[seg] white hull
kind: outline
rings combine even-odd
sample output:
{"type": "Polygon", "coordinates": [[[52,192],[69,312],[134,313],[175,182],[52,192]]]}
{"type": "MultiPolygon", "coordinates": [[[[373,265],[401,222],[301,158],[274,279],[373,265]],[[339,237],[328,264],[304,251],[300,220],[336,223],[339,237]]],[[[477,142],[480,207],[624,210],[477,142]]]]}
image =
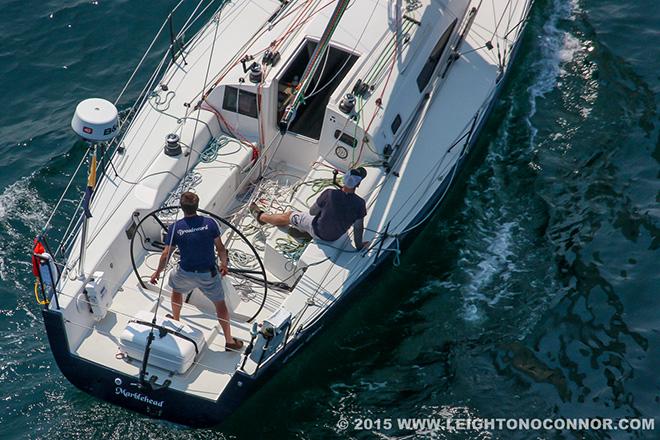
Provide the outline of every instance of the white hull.
{"type": "MultiPolygon", "coordinates": [[[[200,196],[200,208],[229,219],[240,229],[256,227],[244,206],[247,198],[265,190],[275,209],[286,199],[288,209],[306,210],[319,189],[301,182],[331,179],[333,167],[345,173],[352,165],[364,165],[369,173],[357,191],[368,203],[365,238],[374,244],[368,251],[355,253],[350,234],[333,243],[313,242],[297,249],[293,261],[274,244],[288,239],[286,231],[274,229],[258,245],[269,281],[289,285],[285,290],[269,290],[265,301],[260,300],[258,288],[250,295],[240,277],[232,278],[238,289],[227,299],[232,313],[232,332],[239,338],[250,342],[252,322],[261,323],[279,312],[290,315],[282,345],[260,358],[227,351],[211,303],[197,292],[184,307],[182,322],[202,332],[206,347],[187,371],[175,374],[151,365],[148,374],[169,380],[168,389],[206,402],[236,404],[237,382],[259,378],[274,361],[281,362],[310,337],[331,310],[382,260],[398,248],[398,240],[417,229],[440,202],[450,187],[498,93],[501,79],[511,69],[509,58],[516,46],[532,1],[508,2],[498,0],[484,5],[468,0],[403,2],[405,19],[396,13],[396,2],[361,1],[350,4],[331,39],[337,60],[328,56],[325,62],[351,66],[330,89],[326,105],[318,113],[316,129],[313,110],[300,111],[299,122],[306,116],[313,122],[292,124],[284,135],[279,128],[278,100],[288,91],[282,85],[307,43],[319,41],[334,7],[315,0],[292,2],[280,12],[270,28],[265,24],[281,7],[280,1],[238,1],[223,8],[218,20],[209,22],[184,49],[186,65],[180,56],[159,83],[167,83],[167,91],[158,86],[132,119],[121,141],[123,153],[112,156],[114,169],[108,171],[95,191],[82,273],[87,276],[101,272],[111,297],[107,314],[98,321],[90,311],[82,288],[89,280],[78,272],[80,234],[71,238],[66,268],[58,287],[58,304],[51,302],[47,314],[63,317],[67,347],[73,357],[102,366],[107,375],[125,378],[140,376],[141,361],[122,358],[120,339],[130,320],[143,310],[163,316],[170,311],[168,284],[162,287],[163,298],[158,304],[159,288],[140,281],[131,264],[131,241],[125,232],[148,213],[163,206],[182,181],[193,182],[192,190],[200,196]],[[279,64],[265,67],[261,84],[238,81],[246,76],[239,61],[243,55],[268,46],[281,35],[279,64]],[[370,75],[373,88],[362,100],[357,123],[339,109],[342,97],[370,75]],[[256,92],[259,118],[250,117],[250,107],[227,109],[227,87],[256,92]],[[164,139],[168,133],[178,133],[189,156],[170,157],[163,153],[164,139]],[[426,79],[421,73],[446,29],[451,29],[446,49],[426,79]],[[199,156],[213,138],[225,142],[216,155],[199,156]],[[342,141],[341,133],[354,138],[357,147],[342,141]],[[460,56],[449,65],[452,47],[460,56]],[[480,48],[492,41],[493,49],[480,48]],[[277,186],[284,188],[279,200],[277,186]]],[[[132,252],[138,274],[144,278],[152,273],[160,253],[138,243],[132,252]]],[[[159,417],[181,420],[145,401],[143,409],[122,392],[111,399],[101,392],[92,391],[101,397],[159,417]]],[[[229,232],[224,236],[236,264],[251,264],[235,257],[248,255],[246,247],[229,232]]],[[[160,233],[157,223],[144,222],[137,240],[150,236],[150,244],[160,233]]],[[[317,83],[308,95],[325,93],[317,83]]]]}

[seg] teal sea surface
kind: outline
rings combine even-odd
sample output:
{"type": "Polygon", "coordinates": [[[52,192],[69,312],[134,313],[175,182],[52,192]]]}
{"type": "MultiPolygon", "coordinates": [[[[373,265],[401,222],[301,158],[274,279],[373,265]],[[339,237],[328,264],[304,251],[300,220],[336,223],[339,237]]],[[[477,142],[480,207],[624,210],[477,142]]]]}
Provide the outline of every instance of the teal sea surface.
{"type": "MultiPolygon", "coordinates": [[[[34,301],[30,257],[32,243],[83,153],[68,125],[77,101],[92,96],[115,98],[171,8],[171,1],[105,0],[0,0],[0,371],[0,439],[182,439],[231,438],[235,439],[422,438],[455,439],[660,439],[660,126],[660,10],[657,0],[536,0],[515,66],[467,169],[441,209],[401,256],[401,266],[384,269],[327,329],[224,424],[213,430],[194,430],[147,418],[97,400],[74,388],[60,373],[49,350],[39,307],[34,301]],[[560,417],[655,418],[655,431],[567,431],[417,432],[377,429],[355,430],[354,421],[361,419],[450,417],[556,418],[560,417]],[[349,428],[342,431],[339,420],[350,421],[349,428]]],[[[127,109],[148,76],[144,72],[119,105],[127,109]]],[[[155,68],[156,55],[145,61],[155,68]]]]}

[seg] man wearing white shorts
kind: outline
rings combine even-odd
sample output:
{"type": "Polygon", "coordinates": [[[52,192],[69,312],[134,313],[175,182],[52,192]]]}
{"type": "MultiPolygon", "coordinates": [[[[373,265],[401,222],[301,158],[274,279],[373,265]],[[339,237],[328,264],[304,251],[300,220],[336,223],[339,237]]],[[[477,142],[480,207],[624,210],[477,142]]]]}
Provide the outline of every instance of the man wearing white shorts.
{"type": "Polygon", "coordinates": [[[261,225],[265,223],[277,226],[290,226],[296,229],[307,233],[314,238],[326,241],[336,241],[352,227],[354,231],[354,245],[359,250],[368,246],[369,241],[362,241],[364,225],[363,220],[366,215],[366,203],[361,197],[355,194],[355,190],[365,176],[367,171],[363,168],[351,169],[344,177],[342,189],[326,189],[311,207],[309,213],[297,211],[289,211],[279,214],[269,214],[262,211],[254,203],[249,207],[252,214],[261,225]]]}
{"type": "Polygon", "coordinates": [[[305,232],[314,238],[318,238],[314,230],[313,225],[314,220],[315,216],[308,213],[297,211],[291,211],[288,222],[289,225],[298,230],[305,232]]]}
{"type": "Polygon", "coordinates": [[[169,285],[172,289],[171,299],[172,305],[172,319],[179,321],[183,300],[183,294],[197,288],[213,302],[215,307],[217,316],[225,337],[226,343],[225,347],[229,350],[241,350],[243,342],[231,336],[230,316],[225,301],[221,278],[228,273],[227,251],[222,242],[220,230],[215,220],[209,217],[197,215],[199,199],[197,195],[191,192],[185,192],[181,195],[180,206],[184,213],[184,218],[169,226],[165,247],[160,258],[158,267],[151,277],[151,283],[156,285],[175,247],[179,249],[180,261],[170,274],[169,285]],[[219,269],[216,262],[216,250],[221,263],[219,269]]]}

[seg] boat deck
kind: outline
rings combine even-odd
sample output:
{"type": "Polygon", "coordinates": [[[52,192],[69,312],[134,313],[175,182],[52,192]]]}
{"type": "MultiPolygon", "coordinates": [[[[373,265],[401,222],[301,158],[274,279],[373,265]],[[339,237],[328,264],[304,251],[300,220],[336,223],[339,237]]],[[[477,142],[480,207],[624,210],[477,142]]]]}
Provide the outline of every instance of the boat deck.
{"type": "MultiPolygon", "coordinates": [[[[171,388],[189,393],[207,399],[216,400],[234,373],[240,360],[240,353],[225,350],[225,340],[214,312],[212,303],[199,292],[194,292],[190,302],[183,305],[180,321],[203,332],[206,345],[186,374],[175,374],[154,366],[149,367],[149,373],[158,376],[159,383],[166,379],[171,379],[171,388]]],[[[79,356],[129,375],[138,375],[142,361],[121,356],[120,335],[139,310],[153,312],[158,301],[158,292],[150,288],[146,290],[139,285],[135,276],[131,275],[121,290],[117,293],[105,318],[94,325],[90,333],[77,348],[74,353],[79,356]],[[132,281],[134,287],[130,287],[132,281]]],[[[231,324],[233,336],[247,343],[250,339],[250,323],[233,320],[231,324]]],[[[170,292],[164,287],[157,315],[162,317],[171,312],[170,292]]],[[[274,303],[264,307],[264,313],[270,314],[274,303]]],[[[278,295],[273,293],[273,300],[278,295]]]]}
{"type": "MultiPolygon", "coordinates": [[[[155,249],[142,258],[137,271],[146,284],[146,288],[141,286],[135,273],[131,273],[114,296],[106,316],[100,321],[93,324],[90,331],[81,341],[74,353],[79,356],[129,375],[138,376],[142,359],[132,359],[123,355],[120,338],[129,321],[142,311],[153,313],[158,306],[157,316],[164,316],[171,312],[170,290],[167,281],[167,270],[162,281],[162,296],[158,302],[160,286],[150,285],[147,279],[157,266],[161,251],[155,249]]],[[[213,304],[200,292],[194,291],[188,302],[183,304],[180,322],[203,332],[206,347],[200,353],[190,369],[183,374],[178,374],[150,365],[147,372],[158,377],[159,384],[166,379],[171,380],[171,388],[212,400],[217,399],[237,368],[241,358],[240,352],[225,351],[225,338],[216,317],[213,304]]],[[[273,250],[277,239],[287,239],[288,235],[285,228],[261,228],[244,208],[235,218],[236,222],[252,226],[253,231],[249,238],[256,246],[259,256],[265,264],[267,279],[271,281],[287,281],[292,285],[295,279],[287,280],[281,273],[283,264],[291,264],[289,259],[273,250]]],[[[239,276],[230,277],[231,284],[235,287],[235,292],[225,292],[232,319],[232,335],[247,344],[250,340],[251,323],[247,322],[257,311],[261,303],[262,292],[256,283],[247,283],[239,276]],[[252,292],[244,287],[253,287],[252,292]]],[[[305,176],[281,164],[276,168],[270,169],[271,179],[265,181],[270,192],[284,190],[289,203],[281,197],[269,199],[271,210],[280,212],[293,206],[299,209],[306,209],[300,198],[307,199],[310,188],[304,185],[292,191],[293,185],[304,180],[305,176]]],[[[260,322],[274,314],[291,295],[288,291],[269,288],[266,300],[255,321],[260,322]]],[[[225,230],[223,236],[231,256],[250,256],[251,252],[247,245],[235,235],[230,239],[231,230],[225,230]]],[[[246,262],[232,259],[230,267],[258,269],[256,260],[250,261],[251,267],[245,267],[246,262]]],[[[234,201],[235,209],[246,203],[240,197],[234,201]]],[[[256,190],[263,190],[263,183],[256,190]]]]}

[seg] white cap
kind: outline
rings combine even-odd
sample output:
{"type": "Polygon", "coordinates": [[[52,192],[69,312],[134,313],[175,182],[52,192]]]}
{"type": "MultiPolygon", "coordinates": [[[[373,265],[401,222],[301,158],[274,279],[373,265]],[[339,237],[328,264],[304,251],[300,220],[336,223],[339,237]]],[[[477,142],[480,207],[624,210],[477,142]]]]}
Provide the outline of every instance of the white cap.
{"type": "Polygon", "coordinates": [[[352,189],[358,186],[363,179],[361,176],[354,174],[349,173],[344,176],[343,184],[347,187],[352,189]]]}

